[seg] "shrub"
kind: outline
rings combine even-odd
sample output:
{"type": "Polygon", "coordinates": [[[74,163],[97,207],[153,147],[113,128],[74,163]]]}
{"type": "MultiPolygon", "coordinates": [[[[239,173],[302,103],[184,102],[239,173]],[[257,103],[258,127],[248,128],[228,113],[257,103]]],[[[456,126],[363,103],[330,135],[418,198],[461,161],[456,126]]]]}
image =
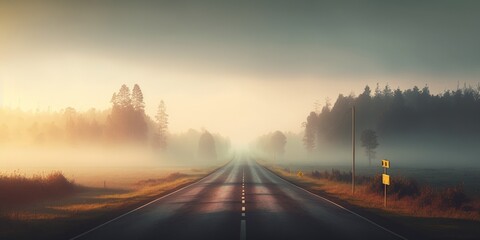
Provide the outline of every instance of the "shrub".
{"type": "MultiPolygon", "coordinates": [[[[398,199],[405,197],[412,197],[414,198],[420,195],[420,188],[418,184],[415,180],[402,177],[397,177],[391,180],[391,184],[387,188],[388,194],[395,194],[398,199]]],[[[377,193],[383,193],[384,190],[384,186],[382,182],[382,175],[378,174],[371,178],[368,182],[368,188],[370,192],[377,193]]]]}
{"type": "MultiPolygon", "coordinates": [[[[346,171],[340,172],[339,170],[333,169],[332,168],[331,172],[327,171],[321,172],[317,170],[313,170],[310,175],[311,177],[319,179],[327,179],[332,181],[343,182],[347,182],[347,183],[351,182],[352,174],[351,172],[344,172],[346,171]]],[[[356,183],[358,184],[362,184],[370,181],[371,177],[363,176],[356,176],[356,183]]]]}
{"type": "Polygon", "coordinates": [[[418,203],[420,207],[432,206],[438,197],[434,189],[429,186],[423,186],[417,199],[418,203]]]}
{"type": "Polygon", "coordinates": [[[28,178],[22,175],[15,173],[9,176],[1,175],[0,178],[0,204],[8,206],[25,204],[35,202],[41,200],[60,197],[67,195],[73,192],[75,188],[73,181],[69,181],[61,172],[54,172],[46,176],[35,176],[28,178]]]}
{"type": "Polygon", "coordinates": [[[466,194],[465,193],[462,185],[460,185],[453,187],[449,187],[440,192],[441,201],[441,205],[439,205],[443,208],[453,208],[451,207],[458,209],[464,204],[468,202],[468,199],[466,194]]]}
{"type": "Polygon", "coordinates": [[[318,171],[317,170],[313,170],[311,174],[312,177],[314,178],[318,178],[318,179],[322,178],[322,174],[318,171]]]}
{"type": "Polygon", "coordinates": [[[397,177],[397,178],[391,180],[391,186],[389,186],[389,192],[396,194],[397,198],[400,199],[404,197],[417,197],[420,193],[420,189],[418,184],[415,180],[407,178],[401,177],[397,177]]]}
{"type": "Polygon", "coordinates": [[[377,174],[367,182],[367,188],[370,192],[375,193],[383,193],[384,189],[384,187],[382,183],[382,176],[378,174],[377,174]]]}

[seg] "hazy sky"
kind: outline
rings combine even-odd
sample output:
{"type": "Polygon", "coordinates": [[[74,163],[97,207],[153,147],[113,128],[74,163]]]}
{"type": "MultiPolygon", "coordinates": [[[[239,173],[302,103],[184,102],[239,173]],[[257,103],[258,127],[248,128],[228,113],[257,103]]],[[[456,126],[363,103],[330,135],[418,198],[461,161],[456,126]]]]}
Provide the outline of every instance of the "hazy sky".
{"type": "Polygon", "coordinates": [[[428,84],[434,93],[456,88],[458,83],[477,84],[480,80],[480,1],[474,1],[245,1],[145,1],[0,1],[0,102],[3,106],[45,110],[49,107],[54,111],[71,105],[82,110],[94,107],[102,109],[109,107],[111,95],[124,83],[130,86],[137,82],[143,89],[148,114],[153,115],[157,104],[162,99],[166,102],[170,120],[170,131],[183,131],[189,128],[205,128],[231,137],[233,143],[245,143],[259,134],[279,129],[297,132],[317,99],[323,102],[327,97],[334,101],[339,93],[360,93],[365,85],[388,84],[393,88],[407,88],[428,84]]]}

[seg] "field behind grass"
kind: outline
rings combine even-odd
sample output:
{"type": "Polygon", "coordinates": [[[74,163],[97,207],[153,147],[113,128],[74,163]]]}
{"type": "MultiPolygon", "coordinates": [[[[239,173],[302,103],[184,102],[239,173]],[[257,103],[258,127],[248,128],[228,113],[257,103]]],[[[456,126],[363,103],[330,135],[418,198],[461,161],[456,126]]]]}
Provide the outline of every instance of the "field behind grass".
{"type": "MultiPolygon", "coordinates": [[[[10,189],[10,196],[25,197],[25,193],[28,189],[18,189],[23,186],[29,186],[40,190],[28,197],[32,200],[18,202],[0,199],[0,239],[67,239],[89,229],[121,214],[167,193],[189,184],[211,172],[215,168],[194,169],[188,168],[160,169],[137,169],[112,169],[101,171],[86,171],[80,174],[76,172],[77,176],[81,176],[79,183],[67,178],[61,172],[54,172],[50,174],[28,176],[17,174],[0,176],[0,186],[10,184],[8,188],[2,189],[10,189]],[[56,186],[65,182],[70,186],[65,190],[56,186]],[[103,186],[104,178],[107,184],[103,186]],[[49,193],[45,197],[45,190],[49,193]],[[19,182],[24,184],[19,186],[19,182]],[[53,179],[57,181],[49,181],[53,179]]],[[[9,192],[2,192],[2,196],[9,195],[9,192]]]]}
{"type": "MultiPolygon", "coordinates": [[[[412,167],[396,166],[393,164],[388,170],[388,174],[391,175],[392,179],[396,177],[402,177],[414,179],[421,184],[427,184],[434,188],[442,188],[463,185],[466,192],[472,196],[480,196],[480,168],[467,167],[449,168],[427,168],[423,167],[417,168],[412,167]]],[[[280,163],[279,166],[292,171],[301,171],[308,173],[315,170],[323,172],[324,171],[330,171],[333,169],[343,172],[351,172],[351,165],[333,165],[311,164],[292,164],[280,163]]],[[[356,165],[356,176],[374,176],[383,173],[383,169],[379,162],[376,165],[372,164],[372,166],[360,165],[356,165]]]]}
{"type": "MultiPolygon", "coordinates": [[[[469,188],[468,201],[461,201],[459,207],[454,204],[458,195],[455,189],[458,187],[458,178],[454,178],[455,174],[449,174],[442,172],[426,171],[437,177],[436,181],[431,181],[425,173],[421,170],[417,173],[401,177],[392,173],[392,178],[400,178],[404,187],[408,188],[411,182],[413,186],[416,181],[411,179],[417,174],[426,178],[418,183],[418,195],[399,197],[398,193],[390,193],[388,197],[388,208],[383,208],[383,192],[376,189],[381,183],[372,187],[371,181],[381,182],[380,178],[375,178],[373,174],[379,174],[381,170],[365,168],[357,172],[357,183],[355,194],[353,195],[350,181],[351,177],[349,169],[345,167],[346,172],[338,170],[332,171],[331,167],[295,165],[275,165],[262,162],[265,166],[277,174],[311,191],[343,204],[361,213],[379,221],[389,222],[387,227],[409,234],[409,229],[421,234],[426,239],[477,239],[480,234],[480,197],[471,193],[476,191],[469,188]],[[429,182],[438,182],[442,183],[431,187],[425,183],[429,182]],[[444,173],[442,182],[438,176],[444,173]],[[299,176],[298,172],[302,172],[304,176],[299,176]],[[423,192],[428,188],[432,192],[423,192]],[[430,201],[427,205],[425,199],[430,201]],[[317,174],[312,175],[312,171],[317,174]]],[[[469,177],[476,178],[478,175],[469,177]]]]}

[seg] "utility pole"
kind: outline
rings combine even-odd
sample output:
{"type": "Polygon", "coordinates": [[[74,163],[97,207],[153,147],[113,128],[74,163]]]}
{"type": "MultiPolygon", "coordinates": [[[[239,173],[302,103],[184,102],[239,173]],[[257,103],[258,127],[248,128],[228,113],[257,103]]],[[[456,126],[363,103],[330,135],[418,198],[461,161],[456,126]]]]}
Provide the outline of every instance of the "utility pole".
{"type": "Polygon", "coordinates": [[[354,194],[355,190],[355,106],[353,106],[352,109],[352,194],[354,194]]]}

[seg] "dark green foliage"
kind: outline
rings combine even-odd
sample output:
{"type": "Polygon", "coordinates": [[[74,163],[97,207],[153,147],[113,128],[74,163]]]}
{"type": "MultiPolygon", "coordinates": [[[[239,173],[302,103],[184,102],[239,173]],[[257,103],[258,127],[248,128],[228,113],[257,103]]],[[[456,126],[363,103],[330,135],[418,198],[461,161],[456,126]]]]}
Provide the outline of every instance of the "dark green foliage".
{"type": "MultiPolygon", "coordinates": [[[[480,87],[474,88],[465,86],[464,88],[433,95],[427,85],[421,89],[417,87],[403,91],[398,89],[393,91],[388,85],[382,90],[378,85],[373,97],[369,86],[365,87],[364,92],[357,97],[352,95],[346,96],[340,94],[332,108],[325,108],[318,116],[316,121],[317,127],[310,127],[318,129],[320,140],[327,140],[327,142],[349,144],[351,135],[351,107],[356,106],[356,124],[359,131],[367,129],[376,129],[377,134],[383,138],[396,137],[408,135],[425,135],[434,134],[452,139],[456,136],[475,136],[480,134],[480,93],[480,87]]],[[[308,150],[311,145],[306,145],[308,150]]]]}
{"type": "Polygon", "coordinates": [[[369,161],[369,165],[371,165],[371,159],[376,157],[375,156],[376,152],[375,151],[376,148],[379,144],[377,140],[377,137],[376,132],[370,129],[367,129],[363,131],[361,135],[361,141],[362,147],[364,147],[366,151],[366,155],[368,156],[369,161]]]}
{"type": "Polygon", "coordinates": [[[307,121],[305,124],[305,131],[303,141],[305,147],[310,153],[315,147],[315,140],[317,133],[318,121],[318,117],[316,113],[315,112],[311,112],[309,116],[307,117],[307,121]]]}

